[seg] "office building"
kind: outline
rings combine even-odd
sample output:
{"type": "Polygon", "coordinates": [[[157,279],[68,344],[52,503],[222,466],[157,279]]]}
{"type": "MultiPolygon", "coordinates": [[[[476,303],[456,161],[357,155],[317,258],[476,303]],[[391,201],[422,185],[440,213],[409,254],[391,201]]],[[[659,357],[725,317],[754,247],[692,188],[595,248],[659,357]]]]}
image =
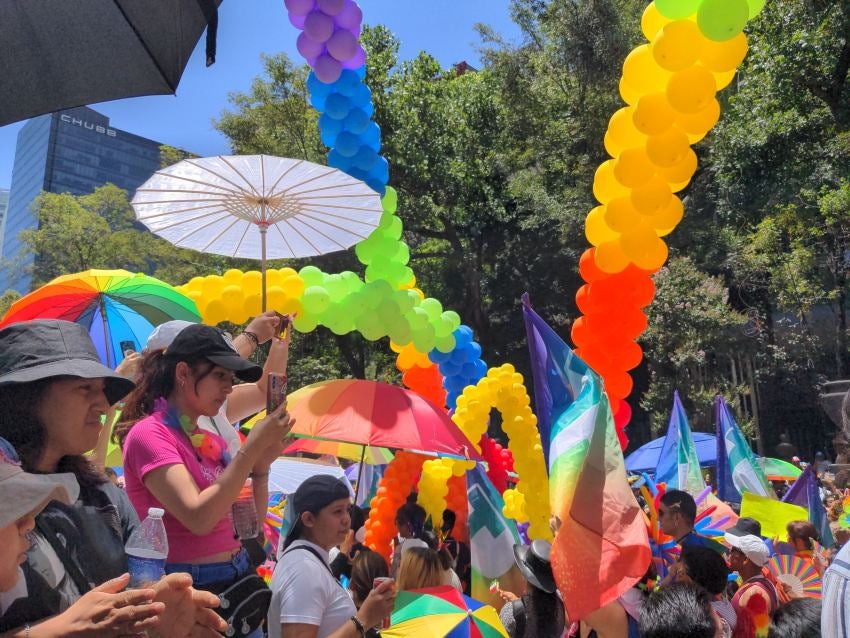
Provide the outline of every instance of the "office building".
{"type": "Polygon", "coordinates": [[[7,189],[0,188],[0,236],[2,236],[2,230],[4,226],[6,214],[8,206],[9,198],[9,190],[7,189]]]}
{"type": "Polygon", "coordinates": [[[37,229],[38,221],[32,210],[33,201],[42,191],[84,195],[107,183],[113,183],[131,194],[159,168],[160,142],[147,139],[111,126],[109,118],[87,107],[79,107],[45,115],[29,120],[18,134],[7,213],[4,220],[1,252],[4,268],[0,269],[0,293],[11,288],[23,293],[29,292],[32,278],[31,269],[37,256],[26,252],[20,238],[21,231],[37,229]]]}

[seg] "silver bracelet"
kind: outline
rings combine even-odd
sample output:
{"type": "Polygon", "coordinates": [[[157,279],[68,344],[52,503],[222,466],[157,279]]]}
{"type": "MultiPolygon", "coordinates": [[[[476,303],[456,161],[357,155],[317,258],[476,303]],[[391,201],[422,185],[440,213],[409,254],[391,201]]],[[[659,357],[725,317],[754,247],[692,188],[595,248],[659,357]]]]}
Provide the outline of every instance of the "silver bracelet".
{"type": "Polygon", "coordinates": [[[24,626],[25,638],[30,638],[31,632],[31,626],[27,623],[26,622],[24,626]]]}

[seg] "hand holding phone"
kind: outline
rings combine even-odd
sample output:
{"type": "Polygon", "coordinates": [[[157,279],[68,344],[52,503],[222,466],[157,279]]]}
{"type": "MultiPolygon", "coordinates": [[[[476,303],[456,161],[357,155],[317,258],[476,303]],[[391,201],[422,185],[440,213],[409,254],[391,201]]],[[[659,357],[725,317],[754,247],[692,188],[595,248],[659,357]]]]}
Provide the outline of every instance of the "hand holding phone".
{"type": "Polygon", "coordinates": [[[287,377],[285,374],[270,372],[267,376],[267,414],[270,414],[286,401],[287,385],[287,377]]]}

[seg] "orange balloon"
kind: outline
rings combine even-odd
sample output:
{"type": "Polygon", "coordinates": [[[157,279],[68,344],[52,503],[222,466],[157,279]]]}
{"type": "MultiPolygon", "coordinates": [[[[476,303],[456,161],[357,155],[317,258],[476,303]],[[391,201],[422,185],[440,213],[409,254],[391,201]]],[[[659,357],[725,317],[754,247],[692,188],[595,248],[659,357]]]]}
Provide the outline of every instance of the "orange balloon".
{"type": "Polygon", "coordinates": [[[583,252],[579,260],[579,271],[580,275],[585,282],[591,283],[607,276],[604,272],[599,269],[595,262],[595,248],[589,248],[583,252]]]}
{"type": "Polygon", "coordinates": [[[652,50],[655,61],[663,68],[669,71],[676,72],[693,65],[699,57],[702,49],[701,43],[704,39],[699,28],[695,22],[687,19],[681,19],[666,24],[656,36],[652,44],[652,50]]]}
{"type": "Polygon", "coordinates": [[[672,126],[665,131],[657,135],[650,136],[647,141],[646,148],[647,155],[655,165],[664,169],[672,167],[685,160],[690,149],[688,136],[676,126],[672,126]]]}
{"type": "Polygon", "coordinates": [[[617,233],[623,233],[628,232],[634,228],[641,220],[641,216],[635,209],[628,197],[620,197],[611,200],[605,207],[604,217],[607,226],[617,233]]]}
{"type": "Polygon", "coordinates": [[[592,335],[588,326],[588,322],[586,317],[579,317],[572,323],[570,335],[573,343],[580,347],[581,347],[588,343],[592,340],[592,335]]]}
{"type": "Polygon", "coordinates": [[[593,191],[594,195],[599,202],[604,204],[616,197],[623,196],[628,194],[628,190],[622,183],[618,182],[614,174],[615,160],[607,160],[600,165],[597,169],[594,176],[593,191]]]}
{"type": "Polygon", "coordinates": [[[623,399],[631,393],[633,386],[633,382],[630,375],[625,371],[623,372],[610,374],[605,376],[604,381],[605,390],[609,396],[618,399],[623,399]]]}
{"type": "Polygon", "coordinates": [[[717,87],[713,74],[701,65],[696,64],[673,74],[666,86],[667,97],[672,107],[680,113],[696,113],[708,107],[712,99],[714,99],[717,87]]]}
{"type": "MultiPolygon", "coordinates": [[[[676,113],[670,105],[664,92],[659,92],[641,96],[634,107],[632,118],[634,126],[637,131],[646,135],[656,135],[665,131],[675,122],[676,113]]],[[[643,143],[647,140],[644,136],[643,143]]]]}
{"type": "Polygon", "coordinates": [[[596,262],[600,269],[607,273],[616,273],[621,271],[629,265],[629,259],[623,252],[618,241],[611,241],[597,245],[596,262]]]}

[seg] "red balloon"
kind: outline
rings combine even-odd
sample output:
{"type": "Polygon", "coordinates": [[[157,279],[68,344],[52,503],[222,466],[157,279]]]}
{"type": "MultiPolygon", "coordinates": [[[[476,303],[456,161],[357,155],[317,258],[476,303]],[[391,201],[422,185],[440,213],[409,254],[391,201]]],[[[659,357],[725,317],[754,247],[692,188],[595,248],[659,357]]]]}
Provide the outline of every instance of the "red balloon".
{"type": "Polygon", "coordinates": [[[595,248],[588,248],[581,256],[579,262],[579,272],[583,280],[588,283],[595,282],[610,275],[599,269],[595,261],[595,248]]]}

